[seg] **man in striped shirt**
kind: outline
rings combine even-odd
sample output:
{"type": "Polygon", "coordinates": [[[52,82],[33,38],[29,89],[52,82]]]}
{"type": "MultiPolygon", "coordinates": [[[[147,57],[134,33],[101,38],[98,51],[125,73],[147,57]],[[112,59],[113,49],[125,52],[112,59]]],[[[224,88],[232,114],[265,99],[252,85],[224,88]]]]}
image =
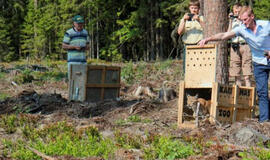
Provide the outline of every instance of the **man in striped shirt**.
{"type": "Polygon", "coordinates": [[[86,53],[85,53],[89,48],[89,37],[88,32],[84,29],[83,28],[84,24],[84,20],[82,16],[78,15],[77,15],[72,18],[73,22],[73,27],[66,31],[63,39],[62,48],[65,50],[67,50],[68,56],[68,77],[70,80],[70,68],[71,64],[79,64],[86,65],[87,61],[86,60],[86,53]]]}

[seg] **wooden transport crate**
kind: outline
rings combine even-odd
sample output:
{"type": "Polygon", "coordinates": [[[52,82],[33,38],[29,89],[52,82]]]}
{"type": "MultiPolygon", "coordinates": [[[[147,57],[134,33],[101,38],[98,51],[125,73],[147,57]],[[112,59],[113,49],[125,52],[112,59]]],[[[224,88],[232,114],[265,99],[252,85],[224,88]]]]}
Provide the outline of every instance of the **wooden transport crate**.
{"type": "Polygon", "coordinates": [[[247,107],[243,108],[239,107],[235,107],[235,120],[236,122],[245,120],[247,118],[252,118],[254,114],[254,107],[246,108],[247,107]]]}
{"type": "Polygon", "coordinates": [[[232,123],[236,121],[240,121],[246,118],[250,118],[253,114],[253,109],[255,105],[255,87],[239,87],[235,85],[227,86],[229,85],[221,85],[217,83],[216,78],[217,54],[218,56],[216,45],[212,44],[210,45],[205,45],[204,47],[196,46],[186,46],[185,67],[185,76],[184,81],[181,81],[179,85],[179,91],[178,114],[178,126],[188,126],[190,127],[195,126],[194,122],[184,120],[184,108],[186,104],[186,94],[187,90],[199,91],[199,89],[208,89],[212,91],[208,96],[211,100],[210,118],[210,122],[214,123],[218,121],[224,124],[228,123],[232,123]]]}
{"type": "MultiPolygon", "coordinates": [[[[255,103],[255,87],[239,87],[235,85],[227,86],[229,85],[222,85],[217,83],[213,83],[211,90],[211,101],[210,122],[214,123],[217,122],[224,124],[232,123],[243,120],[246,118],[251,118],[253,115],[255,103]]],[[[180,82],[179,91],[178,116],[178,127],[186,126],[184,119],[184,110],[185,104],[184,100],[186,95],[185,94],[185,90],[190,89],[185,86],[186,82],[182,81],[180,82]]],[[[195,124],[191,125],[193,123],[187,122],[192,128],[195,124]]]]}
{"type": "Polygon", "coordinates": [[[241,86],[237,87],[236,99],[236,103],[237,107],[241,107],[248,108],[255,106],[256,93],[255,88],[256,87],[248,87],[241,86]]]}
{"type": "Polygon", "coordinates": [[[192,46],[187,46],[186,48],[185,63],[185,80],[184,78],[186,88],[207,88],[211,87],[212,83],[217,81],[216,80],[216,75],[217,55],[217,50],[216,45],[212,44],[210,45],[205,45],[204,47],[196,46],[198,45],[192,46]]]}
{"type": "Polygon", "coordinates": [[[235,112],[233,104],[232,106],[216,106],[216,114],[215,118],[219,123],[226,124],[233,123],[235,120],[236,115],[235,112]]]}
{"type": "Polygon", "coordinates": [[[215,96],[212,98],[217,98],[212,100],[216,102],[216,104],[212,106],[212,112],[211,121],[213,122],[217,121],[223,124],[226,124],[231,123],[235,121],[235,117],[234,106],[236,102],[236,92],[237,90],[236,85],[221,85],[217,83],[213,84],[213,85],[218,89],[213,91],[215,96]]]}
{"type": "MultiPolygon", "coordinates": [[[[217,103],[217,102],[212,100],[212,98],[217,96],[213,94],[217,93],[213,90],[217,89],[215,87],[211,88],[190,88],[187,86],[185,81],[180,81],[179,86],[179,91],[178,108],[178,126],[181,127],[195,128],[195,124],[194,120],[189,121],[192,116],[192,114],[188,115],[184,112],[187,110],[189,110],[186,106],[186,102],[187,90],[193,91],[194,90],[195,92],[200,90],[202,89],[211,90],[211,92],[207,93],[210,95],[206,95],[210,100],[211,98],[211,108],[210,115],[213,115],[213,113],[216,113],[216,111],[213,111],[213,109],[217,103]],[[187,119],[189,120],[186,120],[187,119]]],[[[211,86],[214,85],[213,83],[211,86]]],[[[212,116],[213,119],[214,116],[212,116]]],[[[211,121],[213,121],[212,119],[211,121]]]]}
{"type": "Polygon", "coordinates": [[[69,88],[69,100],[92,102],[94,102],[101,101],[107,99],[115,99],[119,97],[120,89],[120,74],[121,70],[120,67],[113,66],[93,65],[85,65],[73,64],[75,65],[71,65],[70,71],[71,79],[70,77],[69,88]]]}

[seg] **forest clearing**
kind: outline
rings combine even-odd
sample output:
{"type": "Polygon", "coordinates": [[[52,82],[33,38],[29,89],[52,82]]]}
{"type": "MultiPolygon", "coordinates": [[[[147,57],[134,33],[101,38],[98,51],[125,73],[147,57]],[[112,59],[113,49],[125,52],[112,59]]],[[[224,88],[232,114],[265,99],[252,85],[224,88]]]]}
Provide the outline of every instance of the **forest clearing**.
{"type": "Polygon", "coordinates": [[[232,159],[269,159],[268,141],[270,136],[270,125],[258,123],[258,119],[249,119],[229,125],[214,125],[206,121],[202,121],[199,128],[177,128],[178,97],[165,103],[156,100],[158,91],[164,80],[171,82],[169,86],[178,92],[178,85],[181,78],[181,60],[168,60],[164,62],[147,63],[143,62],[135,63],[124,63],[120,65],[122,69],[121,76],[122,80],[121,87],[120,99],[116,101],[109,100],[95,103],[73,102],[67,100],[68,92],[66,77],[66,62],[46,62],[39,66],[23,63],[8,63],[1,64],[1,98],[0,105],[1,121],[0,125],[1,131],[1,159],[7,159],[118,159],[232,159]],[[134,96],[134,92],[139,86],[152,87],[156,97],[151,97],[147,95],[134,96]]]}
{"type": "Polygon", "coordinates": [[[270,0],[264,0],[125,0],[121,1],[109,0],[0,0],[0,160],[107,160],[151,160],[155,159],[182,160],[270,160],[270,110],[268,106],[269,98],[270,42],[270,0]],[[92,70],[88,68],[100,68],[103,67],[102,71],[92,70]],[[95,97],[99,100],[92,101],[95,97]]]}

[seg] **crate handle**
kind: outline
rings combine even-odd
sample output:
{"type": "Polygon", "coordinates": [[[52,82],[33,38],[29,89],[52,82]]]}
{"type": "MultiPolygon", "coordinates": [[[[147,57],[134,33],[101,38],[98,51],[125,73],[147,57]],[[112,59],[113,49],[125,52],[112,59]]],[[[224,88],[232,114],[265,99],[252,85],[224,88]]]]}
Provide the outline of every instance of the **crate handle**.
{"type": "Polygon", "coordinates": [[[77,75],[81,75],[83,73],[79,72],[74,73],[77,75]]]}

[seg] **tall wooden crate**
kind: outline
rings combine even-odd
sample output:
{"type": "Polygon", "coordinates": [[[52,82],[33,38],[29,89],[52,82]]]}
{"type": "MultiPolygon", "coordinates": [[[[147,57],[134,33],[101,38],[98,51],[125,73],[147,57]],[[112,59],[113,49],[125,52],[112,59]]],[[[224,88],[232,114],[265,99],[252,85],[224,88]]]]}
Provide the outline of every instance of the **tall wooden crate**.
{"type": "Polygon", "coordinates": [[[186,84],[185,83],[185,88],[212,88],[212,83],[217,81],[216,80],[216,75],[217,55],[217,49],[215,45],[207,45],[203,47],[195,46],[188,46],[186,47],[185,68],[185,76],[184,80],[186,84]]]}
{"type": "Polygon", "coordinates": [[[185,127],[186,126],[191,127],[195,126],[195,122],[188,122],[184,120],[184,110],[186,94],[190,91],[201,91],[202,89],[206,89],[210,91],[206,97],[211,99],[210,122],[214,123],[216,122],[220,122],[224,124],[242,120],[245,118],[250,118],[252,114],[255,103],[254,101],[255,97],[255,87],[239,87],[235,85],[221,85],[216,82],[216,69],[218,56],[216,47],[213,43],[212,45],[207,45],[203,47],[195,46],[186,46],[185,72],[185,76],[184,81],[180,81],[179,91],[178,114],[178,126],[181,127],[181,126],[185,127]]]}
{"type": "Polygon", "coordinates": [[[119,97],[120,91],[120,75],[121,71],[120,67],[113,66],[95,65],[85,65],[73,64],[75,65],[71,65],[70,71],[69,92],[69,100],[92,102],[94,102],[101,101],[107,99],[115,99],[119,97]]]}

